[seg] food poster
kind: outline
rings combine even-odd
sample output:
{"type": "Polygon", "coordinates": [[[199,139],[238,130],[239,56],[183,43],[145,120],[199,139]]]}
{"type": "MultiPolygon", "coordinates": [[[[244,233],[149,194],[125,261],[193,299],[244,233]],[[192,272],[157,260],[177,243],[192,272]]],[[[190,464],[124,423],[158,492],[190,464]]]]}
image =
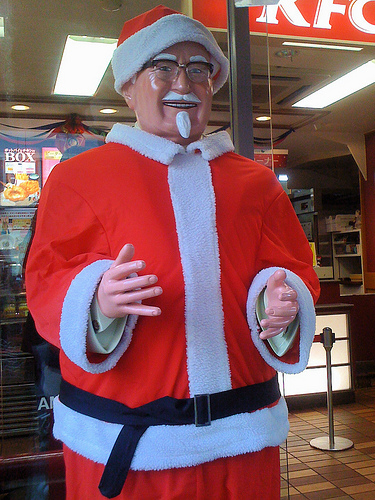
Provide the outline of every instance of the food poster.
{"type": "MultiPolygon", "coordinates": [[[[11,293],[18,293],[24,290],[23,275],[22,268],[23,262],[32,234],[32,221],[37,208],[22,208],[18,209],[10,208],[3,208],[0,212],[0,296],[4,297],[11,293]]],[[[1,309],[4,305],[0,303],[0,317],[5,315],[5,311],[1,309]]],[[[12,300],[9,304],[13,304],[12,310],[15,308],[12,300]]]]}
{"type": "Polygon", "coordinates": [[[10,209],[4,209],[0,211],[0,254],[5,250],[9,250],[19,252],[22,256],[25,252],[31,236],[31,224],[37,208],[32,208],[30,209],[22,209],[18,210],[10,209]]]}
{"type": "Polygon", "coordinates": [[[56,164],[60,162],[62,155],[61,151],[56,147],[42,147],[42,185],[43,187],[50,173],[56,164]]]}
{"type": "MultiPolygon", "coordinates": [[[[26,251],[30,241],[32,233],[32,222],[37,208],[2,208],[0,211],[0,319],[9,319],[21,317],[25,317],[28,312],[25,295],[21,292],[25,292],[25,286],[23,278],[23,265],[26,251]]],[[[12,328],[12,339],[16,339],[12,328]]]]}
{"type": "Polygon", "coordinates": [[[36,149],[24,147],[26,148],[4,148],[3,175],[3,182],[1,182],[2,190],[0,196],[0,206],[21,207],[35,206],[39,199],[40,195],[40,176],[37,169],[36,153],[36,149]]]}

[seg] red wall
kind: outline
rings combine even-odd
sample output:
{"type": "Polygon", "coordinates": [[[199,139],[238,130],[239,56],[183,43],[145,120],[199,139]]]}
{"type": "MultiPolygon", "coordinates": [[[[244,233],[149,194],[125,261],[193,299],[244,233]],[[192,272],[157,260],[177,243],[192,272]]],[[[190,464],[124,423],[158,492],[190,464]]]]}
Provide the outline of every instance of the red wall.
{"type": "Polygon", "coordinates": [[[366,151],[367,173],[367,181],[365,181],[361,174],[361,205],[363,228],[363,233],[365,245],[365,262],[366,272],[375,272],[375,132],[366,135],[366,151]]]}

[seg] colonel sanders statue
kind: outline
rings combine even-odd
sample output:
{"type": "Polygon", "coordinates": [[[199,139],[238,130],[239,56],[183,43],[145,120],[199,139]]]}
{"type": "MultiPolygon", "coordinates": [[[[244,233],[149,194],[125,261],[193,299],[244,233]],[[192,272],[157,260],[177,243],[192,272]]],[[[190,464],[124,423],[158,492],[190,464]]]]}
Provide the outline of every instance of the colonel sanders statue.
{"type": "Polygon", "coordinates": [[[135,127],[115,123],[103,146],[86,152],[55,167],[44,188],[39,205],[36,232],[28,260],[26,281],[29,306],[40,334],[59,348],[63,383],[54,404],[54,434],[64,442],[67,496],[69,500],[113,498],[144,500],[222,500],[277,499],[279,495],[279,445],[288,437],[287,406],[278,388],[276,371],[296,373],[305,369],[315,329],[314,303],[320,287],[313,269],[311,250],[288,198],[271,170],[234,153],[233,145],[226,131],[204,136],[214,93],[226,82],[229,64],[210,32],[198,22],[161,6],[125,23],[113,59],[115,87],[136,115],[135,127]]]}

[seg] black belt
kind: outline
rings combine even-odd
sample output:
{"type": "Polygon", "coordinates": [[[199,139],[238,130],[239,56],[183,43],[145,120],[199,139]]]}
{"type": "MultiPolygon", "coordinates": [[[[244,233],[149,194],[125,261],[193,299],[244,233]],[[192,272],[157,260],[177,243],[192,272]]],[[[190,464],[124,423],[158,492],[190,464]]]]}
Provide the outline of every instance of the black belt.
{"type": "Polygon", "coordinates": [[[212,420],[220,419],[237,414],[252,412],[277,402],[280,397],[277,374],[271,379],[265,382],[217,393],[197,395],[192,398],[178,399],[167,396],[156,400],[136,408],[131,408],[119,402],[92,394],[76,387],[62,379],[59,398],[63,404],[80,413],[106,422],[124,425],[114,444],[99,485],[102,495],[108,498],[112,498],[120,494],[127,476],[133,456],[140,438],[149,426],[162,425],[179,425],[194,424],[198,426],[205,426],[210,425],[212,420]]]}

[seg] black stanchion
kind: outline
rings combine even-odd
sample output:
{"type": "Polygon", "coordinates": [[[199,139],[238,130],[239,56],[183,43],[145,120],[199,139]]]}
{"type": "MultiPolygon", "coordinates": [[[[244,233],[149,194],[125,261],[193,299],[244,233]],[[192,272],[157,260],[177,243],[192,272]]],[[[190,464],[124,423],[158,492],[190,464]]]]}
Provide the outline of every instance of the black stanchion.
{"type": "Polygon", "coordinates": [[[332,375],[331,356],[331,352],[335,339],[335,335],[330,327],[326,327],[320,336],[320,340],[323,344],[326,352],[327,378],[327,404],[329,423],[329,436],[326,436],[315,438],[310,441],[310,445],[321,450],[338,451],[342,451],[353,447],[353,442],[348,439],[340,437],[335,437],[334,432],[333,406],[332,389],[332,375]]]}

